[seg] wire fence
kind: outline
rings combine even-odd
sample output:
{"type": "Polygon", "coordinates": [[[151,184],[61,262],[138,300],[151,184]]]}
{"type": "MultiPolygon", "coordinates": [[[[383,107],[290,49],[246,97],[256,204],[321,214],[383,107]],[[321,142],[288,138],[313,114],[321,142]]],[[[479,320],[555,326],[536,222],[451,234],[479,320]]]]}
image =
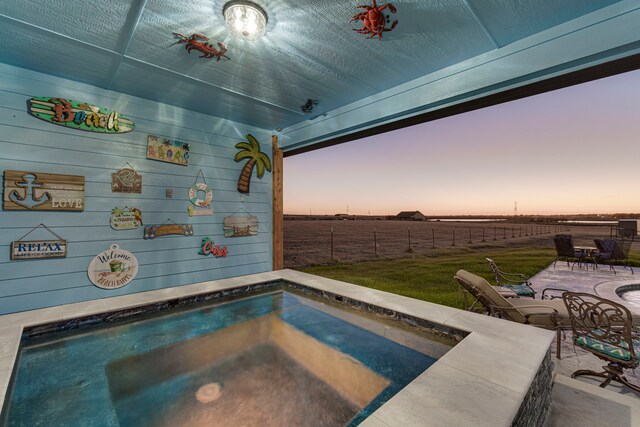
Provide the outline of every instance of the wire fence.
{"type": "Polygon", "coordinates": [[[429,255],[439,250],[455,248],[491,246],[524,246],[533,239],[543,239],[553,246],[550,236],[570,231],[566,225],[497,224],[432,222],[378,221],[285,221],[285,267],[296,267],[337,262],[353,262],[383,258],[396,258],[422,254],[429,255]]]}

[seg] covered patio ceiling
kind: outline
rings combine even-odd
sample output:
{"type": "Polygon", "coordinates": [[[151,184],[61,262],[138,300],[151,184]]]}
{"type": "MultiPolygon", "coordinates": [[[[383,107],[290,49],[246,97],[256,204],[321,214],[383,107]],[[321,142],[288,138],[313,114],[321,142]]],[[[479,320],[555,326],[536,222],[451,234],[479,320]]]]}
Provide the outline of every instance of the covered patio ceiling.
{"type": "MultiPolygon", "coordinates": [[[[505,98],[521,96],[515,90],[610,64],[623,64],[605,72],[610,74],[640,67],[640,1],[634,0],[393,0],[397,13],[384,12],[399,24],[379,41],[351,30],[361,26],[360,22],[349,23],[359,4],[369,5],[371,0],[318,0],[303,2],[292,0],[255,0],[268,14],[267,34],[253,43],[231,36],[223,23],[224,0],[104,0],[96,3],[77,0],[5,0],[0,3],[0,58],[1,62],[278,132],[285,155],[432,118],[460,108],[473,108],[473,102],[509,93],[505,98]],[[229,61],[200,58],[198,52],[187,53],[173,32],[189,35],[198,32],[226,45],[229,61]],[[300,109],[308,98],[319,101],[309,114],[300,109]]],[[[126,106],[113,106],[126,113],[126,106]]],[[[57,95],[34,93],[36,97],[57,95]]],[[[562,84],[571,84],[578,79],[570,79],[562,84]]]]}

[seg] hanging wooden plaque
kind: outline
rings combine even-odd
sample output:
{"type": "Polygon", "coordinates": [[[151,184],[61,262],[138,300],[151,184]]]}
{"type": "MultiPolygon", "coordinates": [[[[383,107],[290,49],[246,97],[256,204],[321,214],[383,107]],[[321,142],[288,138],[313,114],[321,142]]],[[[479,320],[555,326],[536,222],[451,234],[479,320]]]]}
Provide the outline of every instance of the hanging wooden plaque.
{"type": "Polygon", "coordinates": [[[144,229],[144,239],[153,239],[160,236],[167,235],[180,235],[189,236],[193,235],[193,230],[192,225],[188,224],[183,225],[177,224],[162,224],[164,225],[150,226],[146,226],[144,229]]]}
{"type": "Polygon", "coordinates": [[[35,97],[30,99],[29,104],[29,113],[35,117],[48,122],[81,130],[104,133],[125,133],[133,130],[135,126],[132,120],[120,115],[117,112],[82,102],[53,97],[35,97]]]}
{"type": "Polygon", "coordinates": [[[249,215],[241,215],[233,216],[233,215],[224,218],[223,222],[224,236],[229,238],[234,237],[240,237],[253,236],[258,234],[258,221],[257,217],[249,215]]]}
{"type": "Polygon", "coordinates": [[[38,210],[61,211],[84,211],[84,198],[85,180],[83,176],[63,175],[33,172],[6,170],[4,174],[4,185],[3,208],[7,210],[38,210]]]}
{"type": "Polygon", "coordinates": [[[187,166],[189,165],[190,147],[189,143],[185,143],[178,141],[162,138],[152,135],[148,135],[147,152],[147,158],[149,159],[172,163],[187,166]]]}
{"type": "Polygon", "coordinates": [[[140,194],[142,191],[142,175],[138,174],[132,167],[124,167],[116,172],[111,174],[112,178],[112,192],[129,193],[135,193],[140,194]]]}
{"type": "Polygon", "coordinates": [[[137,228],[142,225],[142,214],[140,209],[134,208],[121,208],[115,207],[117,208],[112,209],[110,221],[111,228],[115,230],[126,230],[133,229],[137,228]]]}
{"type": "Polygon", "coordinates": [[[44,258],[62,258],[67,256],[67,240],[33,240],[31,241],[13,241],[11,244],[11,260],[22,260],[44,258]]]}

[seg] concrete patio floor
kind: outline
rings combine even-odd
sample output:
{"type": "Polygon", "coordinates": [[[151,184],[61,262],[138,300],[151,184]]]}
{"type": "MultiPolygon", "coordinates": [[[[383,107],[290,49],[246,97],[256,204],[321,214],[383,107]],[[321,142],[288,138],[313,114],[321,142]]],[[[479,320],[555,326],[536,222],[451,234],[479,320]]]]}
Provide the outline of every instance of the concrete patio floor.
{"type": "MultiPolygon", "coordinates": [[[[567,330],[561,346],[561,359],[554,358],[554,384],[552,404],[545,426],[631,426],[640,425],[640,394],[614,382],[603,389],[598,387],[600,382],[597,378],[581,377],[574,380],[570,379],[571,374],[578,369],[591,369],[599,371],[605,363],[590,353],[572,345],[571,332],[567,330]]],[[[598,288],[601,284],[614,281],[629,283],[630,279],[640,282],[640,269],[633,274],[629,268],[616,267],[616,274],[605,265],[594,270],[591,265],[575,266],[573,270],[565,263],[557,262],[556,267],[552,265],[530,279],[538,298],[544,288],[551,287],[598,294],[598,288]]],[[[634,372],[629,370],[626,375],[633,383],[640,384],[640,368],[634,372]]],[[[555,357],[555,344],[551,350],[555,357]]],[[[640,307],[632,310],[638,312],[640,307]]]]}

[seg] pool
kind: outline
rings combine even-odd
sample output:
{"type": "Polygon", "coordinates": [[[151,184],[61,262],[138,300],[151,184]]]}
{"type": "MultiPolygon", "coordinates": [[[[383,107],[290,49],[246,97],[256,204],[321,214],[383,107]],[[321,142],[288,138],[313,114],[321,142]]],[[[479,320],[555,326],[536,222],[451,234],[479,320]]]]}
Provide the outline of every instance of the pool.
{"type": "Polygon", "coordinates": [[[61,328],[49,333],[34,333],[23,342],[5,422],[7,426],[63,425],[68,426],[164,426],[311,425],[338,426],[358,424],[429,367],[455,343],[454,339],[427,334],[375,315],[357,315],[341,306],[295,290],[271,290],[267,286],[260,294],[225,303],[178,307],[160,314],[138,316],[105,326],[102,321],[86,328],[61,328]],[[372,331],[383,332],[386,337],[372,331]]]}
{"type": "Polygon", "coordinates": [[[611,300],[627,307],[635,317],[640,317],[640,281],[635,279],[630,280],[623,280],[604,282],[600,283],[595,286],[595,291],[600,297],[611,300]]]}
{"type": "MultiPolygon", "coordinates": [[[[456,425],[495,426],[541,426],[549,406],[552,384],[552,362],[549,348],[555,336],[552,332],[464,311],[291,270],[281,270],[230,278],[58,306],[0,316],[0,399],[3,403],[3,423],[10,407],[11,393],[10,380],[16,373],[22,347],[21,338],[33,338],[52,333],[71,333],[86,326],[133,321],[138,316],[146,316],[156,311],[189,311],[191,303],[219,301],[237,296],[280,290],[302,291],[317,299],[324,309],[349,308],[328,313],[353,324],[423,354],[433,351],[422,349],[420,342],[415,340],[416,331],[452,338],[457,343],[453,348],[447,345],[434,363],[361,422],[361,427],[377,427],[381,425],[423,426],[456,425]],[[390,321],[407,327],[398,331],[372,319],[390,321]]],[[[206,383],[202,393],[207,400],[223,395],[229,390],[225,384],[206,383]]],[[[114,364],[109,378],[115,389],[126,390],[126,384],[118,381],[115,372],[128,372],[124,363],[118,366],[114,364]]],[[[79,392],[87,399],[94,398],[90,394],[79,392]]],[[[82,382],[75,387],[87,386],[82,382]]]]}

